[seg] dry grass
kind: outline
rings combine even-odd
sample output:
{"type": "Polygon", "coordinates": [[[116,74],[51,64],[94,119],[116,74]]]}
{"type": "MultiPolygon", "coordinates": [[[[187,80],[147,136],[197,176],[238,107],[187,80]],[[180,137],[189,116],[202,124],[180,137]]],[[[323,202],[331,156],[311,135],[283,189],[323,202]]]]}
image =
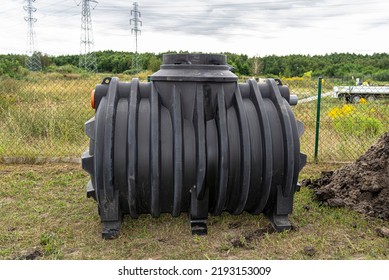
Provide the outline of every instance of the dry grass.
{"type": "MultiPolygon", "coordinates": [[[[97,74],[85,76],[79,74],[39,73],[32,73],[22,81],[8,78],[0,78],[0,132],[0,156],[20,156],[35,158],[39,156],[50,157],[66,156],[79,157],[82,152],[88,144],[88,139],[84,132],[84,123],[95,114],[90,105],[90,95],[96,84],[100,84],[104,77],[110,76],[113,74],[97,74]]],[[[125,75],[117,75],[121,80],[130,81],[133,76],[125,75]]],[[[140,79],[146,80],[148,72],[140,74],[140,79]]]]}
{"type": "MultiPolygon", "coordinates": [[[[177,218],[165,214],[156,220],[145,214],[136,220],[125,217],[120,237],[116,240],[106,241],[100,237],[100,222],[95,201],[85,198],[85,186],[89,176],[77,165],[0,165],[0,232],[0,259],[24,259],[28,258],[47,259],[389,259],[389,239],[377,236],[375,229],[384,226],[389,227],[389,223],[376,219],[368,218],[346,209],[332,209],[314,202],[312,192],[305,188],[296,194],[294,213],[290,216],[295,229],[289,232],[275,233],[269,230],[269,222],[263,215],[255,216],[247,214],[233,216],[226,213],[209,219],[209,235],[200,237],[191,235],[187,218],[184,214],[177,218]],[[307,246],[312,248],[306,251],[307,246]]],[[[334,165],[314,165],[310,164],[303,171],[300,178],[317,177],[322,170],[335,169],[334,165]]]]}

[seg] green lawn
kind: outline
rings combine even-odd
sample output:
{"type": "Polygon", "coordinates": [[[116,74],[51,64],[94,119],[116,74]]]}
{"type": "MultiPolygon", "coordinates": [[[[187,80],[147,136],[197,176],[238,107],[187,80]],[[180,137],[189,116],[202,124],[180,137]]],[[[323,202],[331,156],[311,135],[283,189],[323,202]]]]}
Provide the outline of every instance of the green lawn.
{"type": "MultiPolygon", "coordinates": [[[[119,239],[107,241],[101,238],[100,229],[100,222],[95,201],[86,198],[85,191],[88,176],[77,164],[15,165],[6,165],[2,164],[0,170],[0,259],[173,259],[389,259],[389,239],[377,236],[376,228],[389,227],[389,223],[378,219],[368,218],[346,209],[334,209],[319,205],[313,198],[312,190],[303,187],[296,195],[294,211],[291,217],[294,230],[277,234],[271,230],[269,222],[263,215],[255,216],[247,214],[233,216],[226,213],[209,219],[209,235],[200,237],[191,235],[187,217],[184,213],[177,219],[165,214],[157,220],[145,214],[135,221],[126,215],[119,239]]],[[[322,170],[334,169],[340,165],[316,165],[310,164],[302,171],[301,178],[317,177],[322,170]]]]}

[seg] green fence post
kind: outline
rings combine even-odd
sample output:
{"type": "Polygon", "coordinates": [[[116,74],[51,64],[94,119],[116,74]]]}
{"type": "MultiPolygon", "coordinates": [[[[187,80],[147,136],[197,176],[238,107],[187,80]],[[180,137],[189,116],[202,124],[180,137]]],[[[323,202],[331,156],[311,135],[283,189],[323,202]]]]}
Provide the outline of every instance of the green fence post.
{"type": "Polygon", "coordinates": [[[319,141],[319,137],[320,119],[321,99],[322,85],[322,76],[319,76],[318,81],[318,91],[317,104],[316,121],[316,125],[315,142],[314,161],[317,165],[318,162],[318,158],[317,160],[318,155],[319,141]]]}

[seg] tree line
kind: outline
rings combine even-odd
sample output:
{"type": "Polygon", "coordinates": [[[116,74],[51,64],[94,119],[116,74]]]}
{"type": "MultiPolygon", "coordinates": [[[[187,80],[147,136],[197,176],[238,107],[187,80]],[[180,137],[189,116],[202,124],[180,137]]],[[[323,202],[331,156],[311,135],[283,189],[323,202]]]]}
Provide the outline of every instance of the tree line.
{"type": "MultiPolygon", "coordinates": [[[[287,77],[301,77],[308,72],[311,76],[316,77],[321,75],[325,77],[367,77],[374,80],[381,81],[389,81],[389,54],[383,53],[379,53],[371,55],[367,55],[347,53],[335,53],[324,55],[294,55],[278,56],[274,55],[262,57],[250,57],[244,54],[224,53],[227,56],[228,62],[234,69],[235,73],[240,76],[287,77]]],[[[135,54],[131,52],[108,51],[95,52],[98,72],[117,73],[129,73],[134,74],[132,67],[135,54]]],[[[52,56],[44,54],[40,54],[43,71],[50,72],[83,72],[78,68],[79,62],[79,55],[66,55],[52,56]]],[[[28,72],[25,67],[28,57],[24,55],[6,54],[8,55],[0,55],[0,75],[5,75],[13,77],[25,76],[28,72]]],[[[153,53],[138,53],[140,71],[149,70],[153,72],[158,70],[162,61],[162,53],[157,54],[153,53]]]]}

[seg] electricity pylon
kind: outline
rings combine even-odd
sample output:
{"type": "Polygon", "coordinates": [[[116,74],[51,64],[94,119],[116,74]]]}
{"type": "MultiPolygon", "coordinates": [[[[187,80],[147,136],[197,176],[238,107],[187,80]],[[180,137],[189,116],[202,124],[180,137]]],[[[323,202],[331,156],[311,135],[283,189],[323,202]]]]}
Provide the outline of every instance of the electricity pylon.
{"type": "Polygon", "coordinates": [[[140,70],[140,58],[138,52],[138,33],[141,34],[141,31],[140,26],[142,26],[142,22],[139,18],[141,17],[141,13],[138,9],[138,3],[134,1],[133,6],[134,6],[132,11],[131,9],[131,16],[133,16],[134,17],[130,19],[130,25],[134,25],[134,26],[131,30],[131,34],[135,34],[135,54],[132,61],[132,68],[136,71],[134,72],[139,72],[140,70]]]}
{"type": "Polygon", "coordinates": [[[25,0],[27,3],[27,5],[23,7],[26,12],[27,10],[27,16],[24,18],[28,25],[27,30],[28,28],[27,35],[27,53],[28,59],[25,67],[31,71],[41,71],[42,67],[41,61],[39,53],[35,51],[36,41],[36,35],[34,29],[34,25],[37,21],[37,19],[33,17],[33,13],[34,13],[38,10],[32,4],[36,1],[34,0],[25,0]]]}
{"type": "Polygon", "coordinates": [[[97,71],[96,60],[96,56],[93,51],[94,45],[93,32],[91,14],[91,3],[95,4],[92,8],[94,10],[98,3],[98,1],[94,0],[82,0],[78,5],[82,4],[81,15],[81,25],[80,48],[80,52],[79,67],[88,71],[95,72],[97,71]]]}

